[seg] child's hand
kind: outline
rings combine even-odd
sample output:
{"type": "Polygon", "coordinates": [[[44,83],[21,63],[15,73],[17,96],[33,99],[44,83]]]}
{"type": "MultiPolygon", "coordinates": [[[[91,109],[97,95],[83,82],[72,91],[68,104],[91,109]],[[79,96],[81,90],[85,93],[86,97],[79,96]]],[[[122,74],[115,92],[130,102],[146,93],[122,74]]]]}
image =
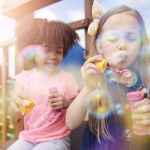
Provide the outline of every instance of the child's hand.
{"type": "Polygon", "coordinates": [[[99,70],[97,66],[96,67],[95,63],[101,61],[103,59],[101,55],[97,55],[97,56],[92,57],[87,60],[81,68],[81,73],[83,80],[84,87],[86,87],[88,89],[92,90],[96,88],[98,84],[99,78],[99,70]]]}
{"type": "Polygon", "coordinates": [[[28,107],[28,104],[25,103],[24,100],[17,96],[14,96],[13,98],[13,102],[12,100],[11,105],[13,109],[16,113],[22,113],[20,114],[25,115],[21,110],[19,107],[28,107]]]}
{"type": "Polygon", "coordinates": [[[138,125],[149,126],[150,126],[150,99],[144,98],[144,99],[140,101],[135,103],[133,108],[132,115],[133,123],[138,125]]]}
{"type": "Polygon", "coordinates": [[[66,98],[62,95],[58,93],[50,93],[49,96],[49,101],[50,105],[53,109],[60,110],[67,108],[70,104],[70,102],[66,100],[66,98]]]}

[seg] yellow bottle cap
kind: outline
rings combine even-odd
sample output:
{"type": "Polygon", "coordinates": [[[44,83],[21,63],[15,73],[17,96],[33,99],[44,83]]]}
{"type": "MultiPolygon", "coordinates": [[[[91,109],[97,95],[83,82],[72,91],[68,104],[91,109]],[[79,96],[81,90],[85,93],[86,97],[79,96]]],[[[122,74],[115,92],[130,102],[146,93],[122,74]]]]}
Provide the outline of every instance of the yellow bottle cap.
{"type": "Polygon", "coordinates": [[[26,115],[26,114],[30,113],[35,105],[34,102],[28,99],[23,99],[23,100],[26,104],[26,106],[22,106],[18,105],[18,107],[21,111],[22,112],[26,115]]]}
{"type": "Polygon", "coordinates": [[[103,59],[100,61],[95,63],[101,73],[104,73],[105,69],[106,71],[107,65],[107,61],[104,59],[103,59]]]}

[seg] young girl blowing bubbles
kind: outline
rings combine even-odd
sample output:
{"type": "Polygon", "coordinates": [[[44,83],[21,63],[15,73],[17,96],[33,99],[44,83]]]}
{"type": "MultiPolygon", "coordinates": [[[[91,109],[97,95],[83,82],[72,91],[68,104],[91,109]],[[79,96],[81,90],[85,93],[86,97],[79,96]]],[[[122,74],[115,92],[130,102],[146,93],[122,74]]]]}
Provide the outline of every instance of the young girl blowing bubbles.
{"type": "Polygon", "coordinates": [[[120,6],[106,12],[100,19],[99,17],[98,24],[90,31],[94,32],[95,40],[95,45],[98,55],[92,57],[87,60],[82,67],[81,71],[83,82],[83,88],[72,104],[69,107],[67,111],[66,122],[69,128],[73,129],[80,125],[83,121],[88,110],[89,113],[89,120],[84,132],[81,150],[132,150],[136,149],[141,150],[148,150],[150,146],[150,140],[149,136],[150,132],[150,101],[149,96],[150,84],[149,80],[150,76],[150,52],[148,48],[148,41],[143,20],[141,16],[137,10],[124,6],[120,6]],[[139,91],[143,93],[143,99],[134,103],[130,116],[125,116],[126,107],[128,103],[127,98],[128,92],[139,91]],[[108,64],[106,70],[101,72],[96,64],[105,59],[108,64]],[[146,133],[142,134],[136,134],[132,131],[133,123],[135,127],[140,127],[141,130],[148,129],[146,133]],[[132,118],[131,132],[125,128],[129,127],[129,117],[132,118]],[[90,96],[95,94],[95,96],[90,96]],[[97,94],[99,94],[97,99],[97,94]]]}

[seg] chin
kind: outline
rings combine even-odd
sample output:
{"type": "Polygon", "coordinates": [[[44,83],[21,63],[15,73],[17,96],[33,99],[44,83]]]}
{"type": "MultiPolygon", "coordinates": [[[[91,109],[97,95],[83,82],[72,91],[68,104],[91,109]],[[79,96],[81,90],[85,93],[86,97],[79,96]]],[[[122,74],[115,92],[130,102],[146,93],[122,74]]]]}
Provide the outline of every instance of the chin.
{"type": "Polygon", "coordinates": [[[118,68],[121,69],[127,69],[128,67],[128,65],[127,65],[121,64],[123,65],[119,65],[118,68]]]}
{"type": "Polygon", "coordinates": [[[123,63],[118,63],[120,64],[111,65],[109,66],[117,69],[124,69],[128,68],[128,65],[123,63]]]}
{"type": "Polygon", "coordinates": [[[129,67],[129,63],[128,65],[127,60],[123,60],[125,61],[121,61],[115,66],[118,66],[118,68],[123,69],[125,69],[129,67]]]}
{"type": "Polygon", "coordinates": [[[50,63],[46,64],[47,67],[54,68],[57,66],[53,64],[48,64],[50,63]]]}

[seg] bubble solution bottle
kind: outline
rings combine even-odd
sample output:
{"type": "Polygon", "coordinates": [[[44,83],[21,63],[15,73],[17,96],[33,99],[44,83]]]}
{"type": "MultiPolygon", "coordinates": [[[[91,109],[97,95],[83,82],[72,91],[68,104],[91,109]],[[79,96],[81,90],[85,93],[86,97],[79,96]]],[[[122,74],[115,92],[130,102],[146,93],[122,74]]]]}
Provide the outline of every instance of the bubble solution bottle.
{"type": "MultiPolygon", "coordinates": [[[[135,103],[143,99],[144,97],[144,92],[142,91],[135,91],[127,93],[127,96],[128,100],[131,110],[132,113],[134,107],[134,103],[135,103]]],[[[141,136],[148,135],[149,129],[148,125],[146,128],[146,126],[138,125],[134,124],[134,121],[132,125],[133,133],[136,135],[140,135],[141,136]]]]}
{"type": "Polygon", "coordinates": [[[35,105],[35,103],[31,100],[27,98],[20,97],[20,99],[22,99],[26,105],[24,106],[17,104],[18,107],[24,115],[26,115],[31,112],[35,105]]]}

